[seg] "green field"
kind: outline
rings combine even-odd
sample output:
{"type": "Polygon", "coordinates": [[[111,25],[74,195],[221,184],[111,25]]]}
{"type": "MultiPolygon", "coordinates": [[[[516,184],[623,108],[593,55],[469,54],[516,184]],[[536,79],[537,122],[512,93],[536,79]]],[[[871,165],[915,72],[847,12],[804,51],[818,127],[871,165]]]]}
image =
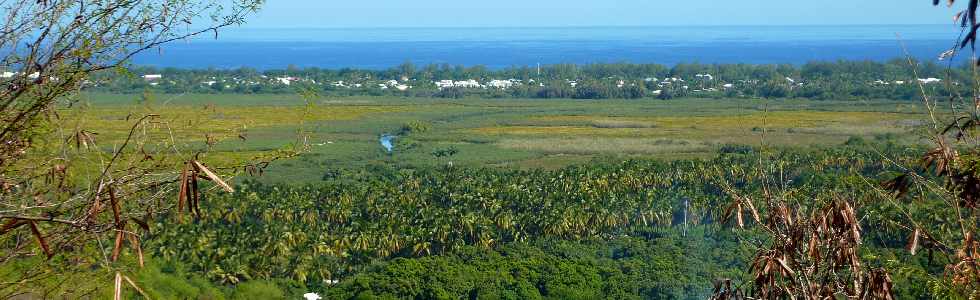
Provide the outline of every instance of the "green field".
{"type": "Polygon", "coordinates": [[[265,180],[289,182],[319,180],[328,169],[358,166],[376,162],[387,162],[404,166],[447,164],[512,168],[539,168],[552,169],[601,157],[674,159],[711,157],[724,145],[768,145],[798,147],[841,144],[853,137],[869,139],[906,132],[924,118],[917,103],[886,101],[847,101],[706,99],[645,100],[504,100],[464,99],[459,100],[382,98],[315,98],[303,124],[305,100],[297,95],[150,95],[89,94],[82,97],[84,125],[92,131],[103,133],[102,140],[119,139],[129,124],[125,116],[154,111],[173,123],[188,123],[186,130],[177,130],[177,136],[189,146],[204,145],[202,130],[218,138],[214,150],[231,157],[274,149],[297,141],[297,130],[301,125],[309,131],[310,151],[297,159],[276,164],[266,173],[265,180]],[[399,134],[393,153],[385,152],[378,141],[381,134],[399,134]],[[435,157],[434,151],[456,149],[454,156],[435,157]],[[406,124],[416,124],[423,130],[404,131],[406,124]],[[236,137],[241,131],[247,132],[247,141],[236,137]]]}

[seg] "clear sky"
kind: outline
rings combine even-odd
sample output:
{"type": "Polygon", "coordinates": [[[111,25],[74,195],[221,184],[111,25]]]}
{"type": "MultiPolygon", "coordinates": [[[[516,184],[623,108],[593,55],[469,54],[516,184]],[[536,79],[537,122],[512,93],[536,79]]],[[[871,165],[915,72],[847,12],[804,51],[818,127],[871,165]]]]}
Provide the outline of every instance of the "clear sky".
{"type": "Polygon", "coordinates": [[[310,27],[498,27],[528,26],[606,26],[686,25],[823,25],[846,24],[942,24],[951,22],[954,9],[943,6],[933,7],[930,0],[672,0],[447,0],[267,0],[263,11],[250,19],[246,27],[255,28],[310,27]]]}

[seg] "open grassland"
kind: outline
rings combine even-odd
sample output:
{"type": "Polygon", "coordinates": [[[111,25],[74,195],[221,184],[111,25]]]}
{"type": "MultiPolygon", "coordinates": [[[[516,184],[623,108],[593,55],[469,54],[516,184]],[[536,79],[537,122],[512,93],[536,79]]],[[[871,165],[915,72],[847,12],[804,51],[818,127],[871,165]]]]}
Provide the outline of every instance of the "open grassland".
{"type": "Polygon", "coordinates": [[[506,137],[497,144],[503,148],[537,150],[549,153],[605,153],[609,152],[663,154],[708,151],[721,144],[761,144],[766,137],[768,144],[787,146],[807,146],[817,144],[842,143],[852,136],[868,136],[903,133],[908,131],[910,126],[902,124],[915,124],[916,114],[884,112],[837,112],[800,110],[802,111],[734,112],[729,115],[658,117],[616,117],[581,115],[532,117],[519,125],[484,127],[466,130],[475,135],[506,137]]]}
{"type": "Polygon", "coordinates": [[[63,110],[66,127],[82,128],[97,133],[101,146],[108,147],[124,138],[135,117],[151,113],[159,114],[160,124],[169,128],[153,138],[172,138],[191,148],[206,149],[208,138],[212,139],[210,159],[244,157],[297,142],[297,132],[306,130],[311,150],[299,158],[276,164],[266,174],[278,181],[312,181],[321,179],[329,169],[384,162],[406,166],[444,164],[522,168],[553,168],[602,157],[653,157],[669,159],[711,156],[725,144],[755,145],[763,144],[794,147],[838,145],[853,137],[903,136],[906,143],[916,140],[910,135],[901,135],[926,119],[915,103],[887,101],[835,101],[719,99],[715,100],[682,99],[670,100],[603,100],[599,101],[553,100],[415,99],[356,97],[314,99],[310,107],[299,95],[138,95],[86,94],[76,106],[63,110]],[[385,153],[377,139],[383,134],[397,134],[394,153],[385,153]],[[455,150],[453,155],[433,155],[447,149],[455,150]],[[405,124],[416,124],[418,128],[407,129],[405,124]]]}

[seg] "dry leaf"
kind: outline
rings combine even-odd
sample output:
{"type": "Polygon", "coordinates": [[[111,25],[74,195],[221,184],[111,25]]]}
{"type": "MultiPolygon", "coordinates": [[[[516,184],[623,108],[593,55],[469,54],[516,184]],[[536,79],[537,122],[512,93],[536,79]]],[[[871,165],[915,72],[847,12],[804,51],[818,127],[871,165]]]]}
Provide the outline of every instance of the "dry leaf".
{"type": "Polygon", "coordinates": [[[38,240],[39,244],[49,259],[53,257],[53,254],[50,249],[47,243],[42,234],[36,226],[36,222],[30,221],[29,224],[32,232],[38,240]]]}
{"type": "Polygon", "coordinates": [[[744,228],[744,222],[741,211],[743,209],[742,208],[741,204],[737,204],[736,207],[735,212],[734,212],[736,217],[737,223],[740,228],[744,228]]]}
{"type": "Polygon", "coordinates": [[[214,182],[223,188],[226,192],[233,193],[234,189],[230,185],[225,182],[218,176],[214,173],[208,169],[201,163],[196,161],[191,161],[197,169],[205,174],[208,179],[214,182]]]}
{"type": "Polygon", "coordinates": [[[124,280],[128,283],[135,289],[146,299],[151,299],[148,295],[131,280],[128,276],[122,275],[121,275],[124,280]]]}
{"type": "Polygon", "coordinates": [[[791,276],[795,276],[795,272],[790,268],[784,259],[780,258],[781,259],[776,259],[782,269],[791,276]]]}
{"type": "Polygon", "coordinates": [[[121,229],[122,225],[120,204],[118,199],[115,195],[114,190],[110,184],[108,190],[113,211],[114,220],[116,225],[116,229],[121,229]]]}
{"type": "Polygon", "coordinates": [[[907,250],[910,251],[911,255],[915,255],[919,246],[920,229],[916,227],[909,239],[908,245],[907,246],[907,250]]]}
{"type": "Polygon", "coordinates": [[[189,183],[188,176],[190,176],[190,165],[191,164],[187,163],[182,171],[180,178],[180,190],[178,196],[178,216],[183,212],[184,205],[187,200],[188,190],[188,185],[189,183]]]}
{"type": "Polygon", "coordinates": [[[117,261],[118,257],[120,253],[123,240],[123,231],[117,229],[114,247],[112,253],[112,259],[110,259],[114,262],[117,261]]]}
{"type": "Polygon", "coordinates": [[[757,224],[761,223],[761,219],[757,210],[754,206],[751,200],[752,199],[745,198],[744,201],[748,207],[751,213],[754,220],[757,224]]]}
{"type": "Polygon", "coordinates": [[[139,237],[134,234],[129,234],[131,244],[132,244],[135,249],[137,253],[138,261],[140,268],[144,267],[144,259],[142,251],[140,242],[139,241],[139,237]]]}
{"type": "Polygon", "coordinates": [[[113,299],[116,300],[122,300],[121,298],[122,280],[121,275],[118,271],[115,276],[114,285],[114,295],[113,299]]]}

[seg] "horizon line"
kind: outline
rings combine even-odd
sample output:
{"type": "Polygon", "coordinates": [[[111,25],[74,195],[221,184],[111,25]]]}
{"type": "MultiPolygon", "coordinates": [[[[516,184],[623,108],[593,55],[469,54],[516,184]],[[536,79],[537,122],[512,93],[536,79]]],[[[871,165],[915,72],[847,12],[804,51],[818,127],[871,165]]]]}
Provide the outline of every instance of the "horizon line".
{"type": "Polygon", "coordinates": [[[226,29],[251,30],[361,30],[396,29],[525,29],[529,28],[544,29],[572,29],[595,28],[675,28],[679,27],[698,28],[741,27],[870,27],[893,26],[942,26],[961,27],[957,24],[925,23],[900,23],[898,24],[740,24],[718,25],[598,25],[507,25],[479,26],[326,26],[322,27],[310,26],[271,26],[267,27],[259,26],[252,26],[226,27],[226,29]]]}

